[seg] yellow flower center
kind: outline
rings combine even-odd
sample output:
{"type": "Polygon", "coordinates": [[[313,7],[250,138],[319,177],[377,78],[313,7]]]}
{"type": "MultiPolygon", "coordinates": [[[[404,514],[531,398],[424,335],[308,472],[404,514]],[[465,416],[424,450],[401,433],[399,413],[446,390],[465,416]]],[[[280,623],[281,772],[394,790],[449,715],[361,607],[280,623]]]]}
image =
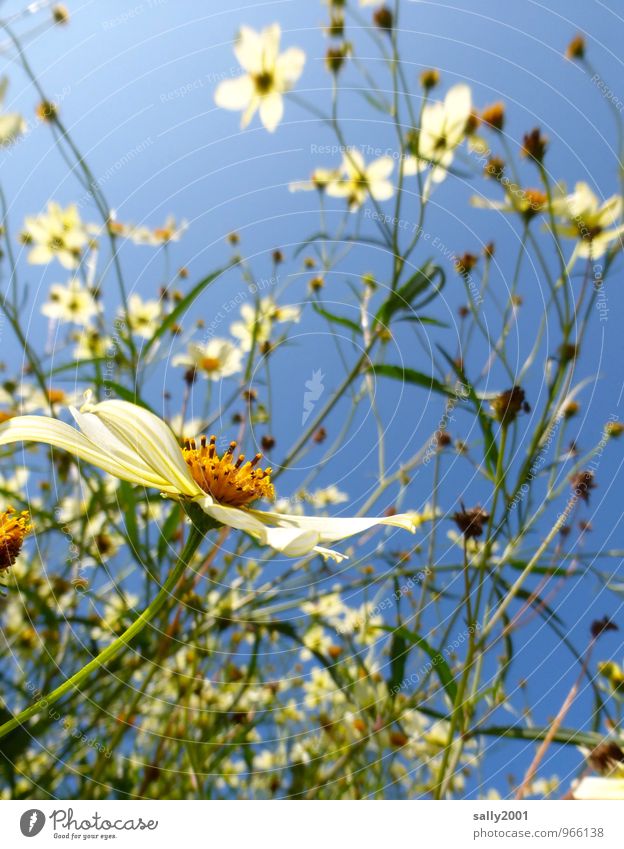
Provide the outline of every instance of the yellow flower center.
{"type": "Polygon", "coordinates": [[[269,93],[273,87],[274,81],[273,74],[269,71],[264,71],[254,76],[254,81],[257,93],[261,95],[269,93]]]}
{"type": "Polygon", "coordinates": [[[32,529],[29,513],[25,511],[18,514],[14,509],[9,507],[6,511],[0,514],[0,570],[4,570],[13,565],[20,552],[24,538],[32,529]]]}
{"type": "Polygon", "coordinates": [[[211,373],[217,371],[220,367],[221,364],[219,359],[215,357],[205,357],[201,359],[200,364],[201,369],[207,372],[211,373]]]}
{"type": "Polygon", "coordinates": [[[256,467],[263,455],[257,453],[251,461],[245,462],[245,456],[240,454],[234,462],[234,453],[237,442],[231,442],[226,452],[220,458],[216,451],[216,437],[212,436],[208,443],[205,436],[200,439],[199,448],[194,440],[186,440],[183,450],[183,456],[196,483],[219,503],[230,506],[239,507],[261,498],[274,499],[275,494],[270,478],[272,468],[261,469],[256,467]]]}

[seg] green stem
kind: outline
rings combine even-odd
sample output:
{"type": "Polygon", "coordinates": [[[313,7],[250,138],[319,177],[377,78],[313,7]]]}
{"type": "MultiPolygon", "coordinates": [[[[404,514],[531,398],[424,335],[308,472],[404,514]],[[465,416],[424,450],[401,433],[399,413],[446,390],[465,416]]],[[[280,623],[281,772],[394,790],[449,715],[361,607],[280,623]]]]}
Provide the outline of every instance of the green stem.
{"type": "Polygon", "coordinates": [[[159,612],[172,594],[189,562],[205,535],[208,523],[202,522],[197,524],[193,523],[186,543],[175,566],[155,598],[131,625],[119,637],[75,674],[49,694],[41,698],[7,722],[0,726],[0,739],[20,726],[29,719],[57,702],[74,689],[78,689],[89,676],[117,657],[128,645],[159,612]]]}

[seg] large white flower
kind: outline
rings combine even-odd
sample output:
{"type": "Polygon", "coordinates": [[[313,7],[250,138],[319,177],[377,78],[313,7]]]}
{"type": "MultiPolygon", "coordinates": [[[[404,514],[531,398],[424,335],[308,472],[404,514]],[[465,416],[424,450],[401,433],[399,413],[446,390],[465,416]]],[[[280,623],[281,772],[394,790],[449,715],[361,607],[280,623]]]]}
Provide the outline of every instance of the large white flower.
{"type": "Polygon", "coordinates": [[[389,178],[395,165],[391,156],[383,156],[366,165],[362,154],[356,150],[349,150],[343,157],[342,169],[343,177],[328,183],[326,191],[329,196],[346,198],[351,211],[357,210],[365,201],[368,195],[378,201],[384,201],[390,199],[394,192],[394,187],[389,178]]]}
{"type": "Polygon", "coordinates": [[[417,157],[408,157],[405,162],[404,174],[413,174],[430,166],[432,167],[431,178],[435,183],[443,180],[453,159],[455,150],[466,137],[466,131],[472,110],[471,89],[465,84],[459,84],[449,89],[443,102],[428,103],[424,106],[418,140],[417,157]]]}
{"type": "Polygon", "coordinates": [[[573,193],[566,195],[560,187],[559,196],[553,200],[553,212],[555,216],[562,219],[562,224],[556,228],[561,235],[578,240],[578,255],[586,258],[590,257],[596,259],[602,257],[613,242],[621,241],[624,233],[624,226],[620,222],[623,210],[623,201],[620,196],[614,195],[602,204],[586,182],[578,182],[573,193]]]}
{"type": "Polygon", "coordinates": [[[313,552],[339,560],[344,556],[325,547],[333,542],[363,532],[377,525],[390,525],[413,531],[413,520],[409,515],[399,514],[382,518],[342,518],[310,517],[257,510],[248,505],[260,498],[274,498],[274,491],[270,479],[271,469],[259,469],[260,454],[247,462],[242,455],[235,459],[236,443],[231,443],[221,457],[217,452],[215,438],[190,441],[182,449],[168,425],[156,415],[139,406],[121,400],[110,400],[95,404],[88,402],[79,410],[69,407],[80,431],[54,418],[39,416],[21,416],[10,419],[0,426],[0,446],[21,442],[38,442],[62,449],[122,480],[160,490],[162,494],[177,500],[194,502],[216,522],[248,533],[260,542],[288,556],[299,557],[313,552]]]}
{"type": "Polygon", "coordinates": [[[291,89],[301,75],[305,61],[305,54],[300,48],[290,48],[279,54],[281,31],[280,25],[276,23],[258,32],[244,25],[241,29],[234,50],[237,60],[246,73],[234,79],[221,81],[215,92],[215,103],[222,108],[243,112],[241,126],[245,129],[258,109],[263,126],[271,132],[275,130],[283,115],[283,94],[291,89]]]}

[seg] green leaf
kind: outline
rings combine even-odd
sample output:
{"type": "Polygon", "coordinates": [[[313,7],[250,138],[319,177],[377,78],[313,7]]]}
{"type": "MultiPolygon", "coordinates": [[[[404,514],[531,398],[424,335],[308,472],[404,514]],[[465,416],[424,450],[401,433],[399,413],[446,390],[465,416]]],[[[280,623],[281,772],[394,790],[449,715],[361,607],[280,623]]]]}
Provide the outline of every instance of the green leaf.
{"type": "Polygon", "coordinates": [[[362,335],[362,328],[355,322],[343,316],[336,315],[323,308],[317,303],[313,302],[312,305],[314,310],[329,321],[346,327],[350,329],[358,335],[362,335]]]}
{"type": "Polygon", "coordinates": [[[147,342],[142,350],[142,355],[146,357],[153,346],[177,321],[210,284],[225,272],[231,265],[212,273],[200,280],[190,291],[163,320],[154,334],[147,342]]]}
{"type": "Polygon", "coordinates": [[[455,704],[457,696],[457,688],[451,671],[444,657],[439,651],[432,648],[422,636],[409,630],[403,626],[396,628],[389,626],[378,626],[383,630],[393,634],[399,634],[402,639],[415,645],[427,654],[431,660],[435,671],[452,705],[455,704]]]}
{"type": "Polygon", "coordinates": [[[435,378],[415,370],[396,365],[378,364],[380,365],[373,365],[370,370],[379,376],[389,377],[407,383],[414,384],[446,396],[456,397],[456,394],[452,387],[447,386],[435,378]]]}
{"type": "Polygon", "coordinates": [[[446,282],[446,276],[442,268],[429,260],[408,279],[405,283],[389,296],[378,312],[376,318],[379,323],[387,325],[396,314],[402,311],[414,313],[439,295],[446,282]],[[416,300],[418,295],[432,288],[434,289],[419,301],[416,300]]]}

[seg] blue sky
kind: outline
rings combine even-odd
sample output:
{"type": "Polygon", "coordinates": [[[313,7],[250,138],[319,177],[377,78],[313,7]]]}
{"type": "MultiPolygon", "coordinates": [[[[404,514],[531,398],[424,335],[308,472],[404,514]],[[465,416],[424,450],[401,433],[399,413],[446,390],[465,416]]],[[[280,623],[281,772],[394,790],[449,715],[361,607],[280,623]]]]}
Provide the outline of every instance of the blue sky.
{"type": "MultiPolygon", "coordinates": [[[[227,262],[226,234],[236,229],[260,279],[271,278],[270,251],[280,247],[286,254],[319,228],[315,195],[288,193],[288,182],[306,177],[313,167],[337,165],[339,157],[318,152],[334,138],[297,104],[288,102],[284,122],[272,136],[256,121],[241,133],[238,114],[217,110],[212,99],[217,82],[238,72],[231,43],[240,23],[258,27],[280,20],[284,46],[300,45],[309,56],[297,93],[327,109],[329,79],[322,60],[327,43],[320,30],[327,8],[306,0],[240,4],[223,9],[222,4],[184,0],[69,2],[72,26],[34,36],[27,53],[47,92],[60,104],[62,116],[120,218],[158,227],[169,213],[189,221],[189,231],[171,253],[171,267],[188,266],[192,280],[227,262]]],[[[507,135],[513,148],[532,127],[541,126],[551,142],[547,165],[554,180],[587,180],[602,198],[614,193],[617,183],[614,122],[605,98],[591,78],[561,55],[569,39],[578,31],[586,33],[589,55],[609,88],[623,79],[620,58],[624,27],[615,3],[574,0],[547,3],[464,0],[456,3],[408,2],[402,6],[402,51],[418,105],[417,75],[424,67],[438,67],[442,76],[442,91],[460,80],[470,83],[478,106],[501,99],[508,105],[507,135]]],[[[419,262],[432,255],[445,266],[450,282],[432,314],[451,325],[445,337],[432,334],[429,344],[444,338],[450,351],[457,345],[457,309],[466,298],[445,251],[431,244],[434,239],[452,252],[478,251],[492,239],[498,247],[492,285],[504,292],[518,245],[517,223],[467,205],[476,188],[495,197],[495,186],[459,177],[448,179],[436,193],[427,227],[432,239],[420,248],[419,262]]],[[[37,100],[30,86],[5,53],[2,60],[11,81],[6,108],[22,110],[33,127],[1,171],[14,231],[27,213],[39,212],[50,198],[66,203],[85,194],[63,164],[47,130],[31,118],[37,100]]],[[[620,264],[608,287],[608,321],[593,320],[580,377],[600,375],[585,394],[578,439],[587,448],[599,439],[602,423],[611,415],[621,415],[622,341],[618,318],[623,305],[620,264]]],[[[298,435],[305,380],[321,368],[329,392],[343,375],[324,322],[310,314],[298,328],[293,345],[273,360],[275,403],[280,415],[273,432],[283,448],[298,435]]],[[[420,391],[379,382],[377,399],[388,420],[389,466],[395,465],[426,438],[441,415],[441,404],[420,391]]],[[[577,673],[573,667],[552,690],[553,669],[562,663],[553,637],[536,622],[522,632],[526,641],[513,680],[528,676],[533,694],[548,693],[536,712],[542,722],[557,709],[577,673]]],[[[369,410],[319,483],[335,482],[351,495],[351,507],[363,503],[376,468],[362,461],[374,448],[374,426],[369,410]]],[[[348,71],[341,106],[348,142],[366,148],[393,148],[393,128],[371,110],[348,71]]],[[[590,550],[598,550],[620,521],[621,459],[616,445],[598,473],[590,550]]],[[[571,581],[554,605],[571,625],[570,635],[582,647],[591,618],[618,610],[591,578],[582,585],[571,581]]],[[[371,270],[382,283],[388,272],[388,259],[379,250],[362,248],[354,252],[329,281],[324,296],[346,314],[353,306],[346,284],[371,270]]],[[[124,268],[134,290],[146,297],[155,295],[165,273],[163,258],[145,247],[123,251],[124,268]]],[[[521,279],[524,299],[522,332],[510,342],[520,361],[532,343],[531,331],[540,316],[543,286],[538,267],[527,263],[521,279]]],[[[206,322],[225,313],[219,333],[236,317],[226,306],[244,290],[234,270],[207,291],[192,313],[206,322]]],[[[34,268],[23,265],[22,274],[29,284],[30,334],[47,332],[39,310],[51,282],[63,282],[58,267],[34,268]]],[[[475,503],[485,492],[469,471],[454,463],[446,476],[443,509],[454,510],[460,497],[475,503]]],[[[388,357],[427,372],[432,364],[407,332],[388,357]]],[[[301,263],[290,258],[280,269],[279,286],[289,283],[288,303],[304,299],[308,278],[300,275],[301,263]]],[[[350,27],[360,57],[385,86],[388,81],[366,33],[350,27]]],[[[497,743],[503,774],[514,769],[512,752],[525,764],[531,751],[518,743],[497,743]]],[[[164,384],[179,398],[180,374],[170,369],[155,376],[150,387],[157,407],[164,384]]],[[[422,474],[410,494],[414,508],[429,500],[429,472],[422,474]]],[[[552,773],[577,762],[575,755],[553,748],[552,773]]],[[[622,657],[618,635],[604,637],[600,656],[622,657]]],[[[530,402],[538,406],[543,375],[539,369],[526,388],[530,402]]],[[[293,491],[306,473],[306,460],[280,483],[293,491]]],[[[333,201],[327,212],[330,227],[342,218],[342,204],[333,201]]],[[[569,725],[587,709],[588,700],[581,698],[570,714],[569,725]]],[[[494,371],[487,388],[506,389],[502,375],[494,371]]],[[[336,431],[348,405],[340,404],[330,425],[336,431]]],[[[617,529],[607,545],[624,548],[617,529]]],[[[538,177],[524,164],[522,174],[536,185],[538,177]]],[[[558,344],[554,332],[545,345],[550,354],[558,344]]],[[[348,338],[342,347],[348,356],[355,354],[348,338]]],[[[468,420],[458,416],[456,436],[468,420]]],[[[21,5],[6,1],[3,14],[21,5]]]]}

